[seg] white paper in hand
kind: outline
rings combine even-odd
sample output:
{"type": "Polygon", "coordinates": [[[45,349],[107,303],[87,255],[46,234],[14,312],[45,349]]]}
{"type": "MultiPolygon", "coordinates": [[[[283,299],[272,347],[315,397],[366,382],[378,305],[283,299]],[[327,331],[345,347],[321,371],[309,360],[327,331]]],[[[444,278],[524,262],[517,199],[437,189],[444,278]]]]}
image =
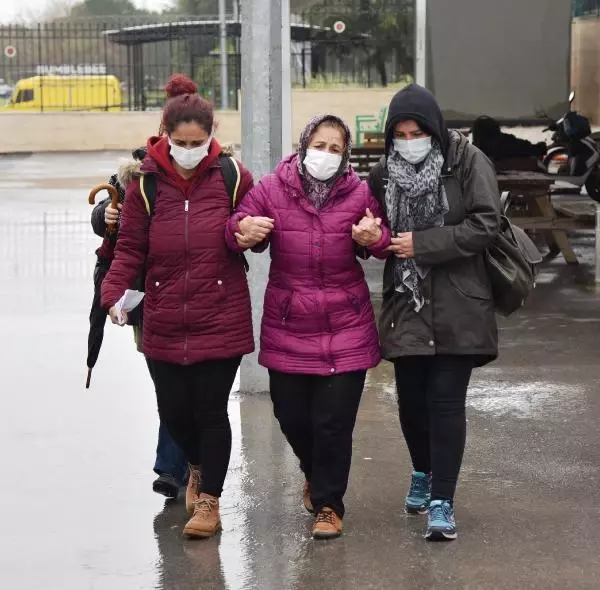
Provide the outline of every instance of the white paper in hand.
{"type": "Polygon", "coordinates": [[[122,312],[129,312],[136,308],[142,301],[144,297],[145,293],[135,290],[131,290],[127,289],[121,298],[115,305],[118,316],[119,323],[123,324],[122,312]]]}

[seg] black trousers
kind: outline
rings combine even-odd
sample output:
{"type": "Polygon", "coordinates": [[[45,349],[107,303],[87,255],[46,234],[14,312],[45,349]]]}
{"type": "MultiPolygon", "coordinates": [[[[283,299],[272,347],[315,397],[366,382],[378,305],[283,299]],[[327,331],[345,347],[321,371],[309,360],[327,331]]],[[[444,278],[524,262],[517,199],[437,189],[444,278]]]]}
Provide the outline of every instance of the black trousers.
{"type": "Polygon", "coordinates": [[[227,472],[231,451],[231,430],[227,408],[229,396],[241,358],[208,361],[186,366],[179,365],[153,360],[152,364],[160,418],[176,443],[183,452],[191,465],[201,465],[201,480],[197,491],[220,497],[227,472]]]}
{"type": "Polygon", "coordinates": [[[467,356],[434,356],[430,357],[404,357],[395,361],[395,368],[400,420],[402,429],[411,457],[414,470],[432,474],[432,499],[442,499],[453,500],[464,453],[466,437],[466,395],[473,368],[473,359],[467,356]]]}
{"type": "Polygon", "coordinates": [[[311,500],[316,513],[325,507],[331,508],[342,518],[345,511],[343,499],[347,488],[352,456],[352,437],[366,376],[366,370],[330,376],[300,375],[270,371],[270,391],[276,417],[286,438],[300,461],[300,467],[311,486],[311,500]]]}

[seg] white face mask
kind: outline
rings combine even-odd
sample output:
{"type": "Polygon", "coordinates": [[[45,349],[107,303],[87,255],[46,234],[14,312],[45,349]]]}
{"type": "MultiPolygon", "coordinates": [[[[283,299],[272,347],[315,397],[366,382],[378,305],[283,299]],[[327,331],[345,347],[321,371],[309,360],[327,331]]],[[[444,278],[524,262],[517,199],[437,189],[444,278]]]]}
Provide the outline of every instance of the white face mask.
{"type": "Polygon", "coordinates": [[[207,157],[212,139],[212,134],[202,146],[189,149],[179,146],[173,144],[169,137],[169,145],[171,146],[170,153],[176,163],[184,169],[189,170],[196,168],[200,163],[204,159],[207,157]]]}
{"type": "Polygon", "coordinates": [[[342,156],[319,150],[308,148],[306,156],[303,162],[309,174],[317,180],[324,181],[331,179],[339,170],[342,163],[342,156]]]}
{"type": "Polygon", "coordinates": [[[432,136],[410,140],[393,139],[394,148],[400,155],[403,158],[411,164],[415,165],[424,161],[432,150],[432,136]]]}

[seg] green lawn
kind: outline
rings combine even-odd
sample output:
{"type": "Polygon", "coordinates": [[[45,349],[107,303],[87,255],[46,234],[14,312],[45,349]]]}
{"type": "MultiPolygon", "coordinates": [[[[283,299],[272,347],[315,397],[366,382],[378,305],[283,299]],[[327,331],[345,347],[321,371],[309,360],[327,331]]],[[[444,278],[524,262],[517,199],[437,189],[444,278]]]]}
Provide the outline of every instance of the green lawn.
{"type": "MultiPolygon", "coordinates": [[[[350,83],[346,83],[338,81],[328,81],[322,77],[318,77],[307,81],[306,89],[315,90],[353,89],[366,87],[363,85],[350,83]]],[[[411,76],[407,76],[405,79],[397,82],[391,83],[386,87],[392,90],[400,90],[413,81],[411,76]]],[[[374,79],[372,88],[381,88],[374,79]]],[[[302,88],[302,84],[294,84],[294,88],[302,88]]]]}

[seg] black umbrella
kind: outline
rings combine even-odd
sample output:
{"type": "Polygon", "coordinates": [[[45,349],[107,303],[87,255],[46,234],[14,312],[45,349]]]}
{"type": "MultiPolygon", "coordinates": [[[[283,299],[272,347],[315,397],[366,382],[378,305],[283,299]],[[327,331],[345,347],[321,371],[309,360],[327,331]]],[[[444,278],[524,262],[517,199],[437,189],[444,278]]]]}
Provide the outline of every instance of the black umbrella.
{"type": "MultiPolygon", "coordinates": [[[[110,261],[99,257],[94,271],[94,295],[89,317],[90,327],[88,337],[88,349],[87,364],[88,370],[86,382],[86,388],[90,387],[92,371],[97,361],[103,340],[105,324],[108,313],[101,305],[101,285],[110,267],[110,261]]],[[[102,190],[106,190],[110,193],[111,199],[111,207],[116,209],[118,204],[119,196],[117,188],[111,185],[105,184],[95,187],[91,192],[88,199],[90,204],[94,206],[96,195],[102,190]]],[[[113,234],[116,230],[116,224],[112,224],[107,227],[107,234],[113,234]]]]}

